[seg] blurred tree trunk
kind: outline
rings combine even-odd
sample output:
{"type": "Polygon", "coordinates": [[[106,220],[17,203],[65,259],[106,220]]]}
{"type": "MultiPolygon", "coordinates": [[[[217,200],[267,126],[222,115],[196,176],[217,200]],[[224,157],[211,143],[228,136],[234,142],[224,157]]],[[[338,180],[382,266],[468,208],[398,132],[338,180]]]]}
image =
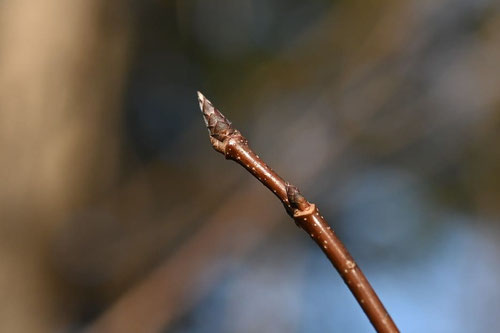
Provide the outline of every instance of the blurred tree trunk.
{"type": "Polygon", "coordinates": [[[116,174],[119,148],[119,105],[127,62],[127,49],[129,37],[129,20],[124,2],[113,1],[81,0],[70,1],[60,0],[31,1],[26,0],[5,0],[0,3],[0,167],[0,290],[0,332],[53,332],[64,327],[71,314],[51,269],[50,246],[51,238],[76,209],[111,185],[116,174]]]}

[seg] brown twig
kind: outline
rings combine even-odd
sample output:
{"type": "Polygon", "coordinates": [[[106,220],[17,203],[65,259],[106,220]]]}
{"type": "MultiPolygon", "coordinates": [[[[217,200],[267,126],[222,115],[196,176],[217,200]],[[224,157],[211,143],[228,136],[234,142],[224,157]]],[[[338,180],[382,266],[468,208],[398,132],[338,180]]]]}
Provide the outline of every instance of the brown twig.
{"type": "Polygon", "coordinates": [[[302,196],[297,188],[284,180],[261,160],[249,147],[247,139],[237,130],[232,126],[230,121],[207,100],[202,94],[198,92],[198,98],[213,148],[224,155],[228,159],[234,160],[245,168],[276,195],[280,199],[289,215],[293,217],[297,225],[306,231],[328,257],[351,291],[377,332],[400,332],[363,273],[347,250],[321,215],[315,205],[309,202],[302,196]]]}

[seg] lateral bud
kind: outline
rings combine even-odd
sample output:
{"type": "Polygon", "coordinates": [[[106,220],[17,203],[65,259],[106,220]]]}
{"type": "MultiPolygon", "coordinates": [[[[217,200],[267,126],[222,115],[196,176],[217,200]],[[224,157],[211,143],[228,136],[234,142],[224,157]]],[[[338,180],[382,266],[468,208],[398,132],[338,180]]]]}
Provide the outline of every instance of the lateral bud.
{"type": "Polygon", "coordinates": [[[295,209],[302,211],[306,210],[310,205],[310,204],[300,192],[297,187],[287,182],[286,185],[285,183],[286,189],[287,197],[291,207],[295,209]]]}

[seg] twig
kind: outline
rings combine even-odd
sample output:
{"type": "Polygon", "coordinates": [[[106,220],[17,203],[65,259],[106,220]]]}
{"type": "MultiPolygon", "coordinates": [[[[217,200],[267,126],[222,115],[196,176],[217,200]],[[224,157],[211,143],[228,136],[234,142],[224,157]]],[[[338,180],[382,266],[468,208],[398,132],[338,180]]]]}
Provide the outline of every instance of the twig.
{"type": "Polygon", "coordinates": [[[289,215],[293,217],[297,225],[306,231],[328,257],[351,291],[377,332],[400,332],[366,278],[352,257],[327,223],[314,204],[310,203],[302,196],[297,188],[284,180],[261,160],[249,147],[247,139],[237,130],[232,126],[230,121],[207,100],[199,91],[198,98],[213,148],[224,155],[228,159],[234,160],[246,169],[280,199],[289,215]]]}

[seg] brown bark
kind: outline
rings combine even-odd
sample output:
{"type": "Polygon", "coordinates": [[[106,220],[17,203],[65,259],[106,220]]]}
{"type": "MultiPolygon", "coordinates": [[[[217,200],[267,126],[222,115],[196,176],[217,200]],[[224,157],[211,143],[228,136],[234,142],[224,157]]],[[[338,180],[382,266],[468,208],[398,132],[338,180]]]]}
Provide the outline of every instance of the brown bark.
{"type": "Polygon", "coordinates": [[[400,332],[368,281],[352,257],[333,231],[314,204],[308,202],[300,193],[296,187],[285,181],[259,158],[249,146],[246,138],[232,126],[230,121],[211,104],[202,94],[198,93],[199,102],[210,136],[210,140],[214,149],[225,155],[226,159],[230,159],[240,164],[278,197],[285,207],[286,211],[293,217],[297,225],[306,231],[320,247],[344,280],[377,332],[400,332]]]}

